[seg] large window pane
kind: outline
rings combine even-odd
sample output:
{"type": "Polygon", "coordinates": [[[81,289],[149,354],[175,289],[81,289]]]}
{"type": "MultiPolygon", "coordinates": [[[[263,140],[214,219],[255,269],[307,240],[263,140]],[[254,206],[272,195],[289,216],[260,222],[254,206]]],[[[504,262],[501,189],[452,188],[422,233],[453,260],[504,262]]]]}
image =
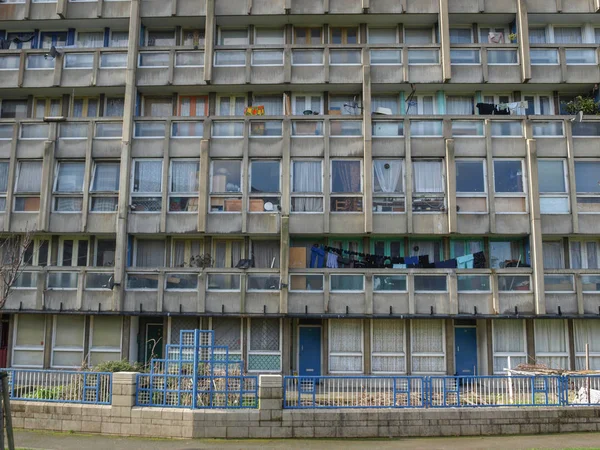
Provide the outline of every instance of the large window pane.
{"type": "Polygon", "coordinates": [[[360,161],[347,161],[335,160],[331,162],[332,177],[331,188],[331,193],[358,193],[362,192],[361,175],[361,165],[360,161]]]}
{"type": "Polygon", "coordinates": [[[483,161],[456,160],[456,192],[479,193],[485,193],[486,189],[485,184],[484,170],[483,161]]]}
{"type": "Polygon", "coordinates": [[[494,173],[495,193],[520,193],[524,192],[523,175],[522,162],[518,160],[494,160],[494,173]]]}

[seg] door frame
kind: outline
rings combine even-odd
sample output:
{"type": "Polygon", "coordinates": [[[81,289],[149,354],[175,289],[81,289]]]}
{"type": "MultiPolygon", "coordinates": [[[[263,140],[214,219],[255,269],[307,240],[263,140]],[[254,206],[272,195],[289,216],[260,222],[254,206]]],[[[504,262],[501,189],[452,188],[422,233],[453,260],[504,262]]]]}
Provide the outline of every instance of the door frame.
{"type": "Polygon", "coordinates": [[[458,371],[456,354],[457,350],[456,337],[456,330],[459,329],[470,328],[475,330],[476,348],[476,357],[475,372],[472,376],[477,376],[479,372],[479,351],[477,331],[477,325],[461,325],[453,324],[454,332],[454,362],[455,374],[458,375],[458,371]]]}
{"type": "Polygon", "coordinates": [[[145,365],[152,360],[152,358],[148,359],[147,349],[148,350],[147,346],[149,339],[148,330],[149,326],[153,325],[155,326],[159,326],[163,328],[163,337],[162,335],[163,342],[155,344],[158,346],[160,345],[163,349],[162,353],[164,358],[165,334],[164,323],[160,323],[150,321],[145,323],[144,336],[144,359],[145,365]]]}
{"type": "Polygon", "coordinates": [[[323,324],[299,324],[297,327],[298,330],[296,340],[296,371],[300,376],[300,328],[320,328],[320,372],[319,376],[323,376],[323,364],[324,360],[323,349],[323,324]]]}

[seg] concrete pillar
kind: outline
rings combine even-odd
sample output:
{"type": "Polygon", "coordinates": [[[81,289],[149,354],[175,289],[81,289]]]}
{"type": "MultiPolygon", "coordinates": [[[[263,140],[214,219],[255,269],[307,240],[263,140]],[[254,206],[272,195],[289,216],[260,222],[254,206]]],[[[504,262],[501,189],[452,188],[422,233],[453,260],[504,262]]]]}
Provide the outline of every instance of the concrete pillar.
{"type": "Polygon", "coordinates": [[[405,159],[405,205],[407,221],[407,233],[412,235],[413,231],[412,197],[413,188],[412,183],[412,164],[411,143],[410,120],[405,117],[403,129],[404,127],[405,159]]]}
{"type": "Polygon", "coordinates": [[[292,340],[292,319],[284,318],[282,321],[282,373],[285,375],[289,375],[291,370],[292,364],[292,354],[291,350],[292,346],[291,342],[292,340]]]}
{"type": "Polygon", "coordinates": [[[52,344],[53,329],[54,325],[53,315],[49,314],[44,315],[45,321],[45,328],[44,349],[43,368],[49,368],[51,364],[52,344]]]}
{"type": "Polygon", "coordinates": [[[280,291],[280,299],[279,312],[282,314],[287,314],[288,310],[289,259],[289,246],[290,242],[289,233],[289,216],[281,216],[281,223],[280,248],[280,278],[281,282],[280,291]]]}
{"type": "Polygon", "coordinates": [[[534,323],[534,319],[525,319],[526,333],[527,355],[527,359],[526,364],[531,364],[535,363],[536,354],[535,351],[535,336],[534,323]]]}
{"type": "MultiPolygon", "coordinates": [[[[488,118],[484,124],[486,152],[486,163],[488,195],[488,205],[490,228],[490,234],[496,234],[495,208],[495,194],[493,174],[493,157],[491,135],[491,122],[488,118]]],[[[484,55],[487,52],[483,52],[484,55]]]]}
{"type": "Polygon", "coordinates": [[[405,347],[405,370],[407,375],[411,375],[412,371],[412,341],[411,330],[412,320],[405,320],[405,338],[406,342],[405,347]]]}
{"type": "Polygon", "coordinates": [[[455,353],[454,349],[455,347],[455,340],[453,319],[445,319],[445,335],[446,361],[446,365],[447,375],[451,376],[456,374],[455,353]]]}
{"type": "Polygon", "coordinates": [[[258,408],[261,412],[266,411],[281,411],[283,408],[283,377],[280,375],[259,375],[258,396],[258,401],[259,405],[258,408]]]}
{"type": "Polygon", "coordinates": [[[206,12],[205,35],[205,44],[204,67],[204,81],[208,84],[210,84],[212,77],[213,58],[214,50],[216,27],[214,9],[214,0],[206,0],[206,12]]]}
{"type": "Polygon", "coordinates": [[[370,66],[363,66],[363,95],[362,99],[363,107],[363,131],[364,153],[364,206],[365,228],[365,233],[371,233],[373,229],[372,194],[373,190],[372,185],[373,181],[372,158],[372,146],[371,107],[371,79],[370,66]]]}
{"type": "Polygon", "coordinates": [[[565,121],[564,123],[566,143],[567,143],[567,165],[569,189],[572,221],[572,232],[575,234],[579,233],[578,213],[577,194],[575,175],[574,146],[572,132],[571,122],[565,121]]]}
{"type": "Polygon", "coordinates": [[[456,175],[455,158],[454,139],[445,139],[446,149],[446,156],[445,160],[446,166],[446,185],[448,204],[447,202],[448,210],[449,233],[457,233],[457,213],[456,190],[456,175]]]}
{"type": "Polygon", "coordinates": [[[569,369],[573,371],[576,370],[576,363],[575,344],[574,323],[573,319],[567,319],[568,335],[568,340],[569,362],[569,369]]]}
{"type": "MultiPolygon", "coordinates": [[[[20,123],[14,123],[12,137],[10,144],[10,156],[7,186],[14,186],[15,181],[17,161],[16,156],[16,151],[18,140],[20,123]]],[[[4,227],[3,231],[10,231],[10,222],[12,211],[12,207],[6,206],[4,214],[4,227]]],[[[7,188],[6,205],[13,205],[13,189],[7,188]]],[[[22,60],[24,56],[22,53],[22,60]]]]}
{"type": "Polygon", "coordinates": [[[529,34],[528,16],[527,9],[526,0],[517,0],[517,8],[516,23],[518,44],[521,69],[522,82],[525,83],[531,79],[531,64],[530,57],[529,34]]]}
{"type": "Polygon", "coordinates": [[[487,364],[487,375],[493,375],[494,366],[493,361],[493,320],[489,319],[486,319],[486,330],[487,364]]]}
{"type": "Polygon", "coordinates": [[[541,220],[539,198],[538,171],[536,141],[532,139],[527,139],[527,164],[529,171],[528,182],[530,217],[531,228],[530,243],[530,250],[532,269],[532,280],[533,284],[536,313],[542,315],[546,313],[542,245],[542,239],[541,220]]]}
{"type": "Polygon", "coordinates": [[[136,372],[118,372],[113,374],[112,378],[113,382],[112,391],[112,407],[122,409],[130,409],[135,406],[136,390],[136,380],[138,373],[136,372]]]}
{"type": "MultiPolygon", "coordinates": [[[[135,113],[136,79],[137,56],[139,43],[140,27],[140,0],[132,0],[130,10],[129,34],[126,81],[123,120],[121,158],[120,163],[120,191],[118,208],[116,236],[115,267],[114,281],[116,287],[122,294],[124,286],[125,270],[127,258],[127,246],[128,242],[127,229],[127,221],[129,210],[131,140],[133,132],[133,118],[135,113]]],[[[116,311],[122,310],[123,299],[121,294],[118,304],[113,305],[116,311]]]]}
{"type": "Polygon", "coordinates": [[[451,78],[450,44],[449,27],[448,0],[439,0],[439,24],[440,46],[441,53],[442,75],[443,81],[447,83],[451,78]]]}
{"type": "MultiPolygon", "coordinates": [[[[372,373],[371,360],[372,349],[371,334],[371,319],[363,319],[363,350],[364,348],[363,357],[363,370],[365,375],[369,375],[372,373]]],[[[383,319],[374,319],[377,320],[385,320],[383,319]]]]}
{"type": "MultiPolygon", "coordinates": [[[[41,181],[40,206],[39,208],[37,228],[40,231],[47,231],[49,224],[49,215],[51,210],[51,206],[54,175],[55,160],[54,158],[55,150],[56,128],[57,124],[50,124],[51,132],[51,136],[50,140],[44,142],[44,148],[41,181]]],[[[28,227],[33,228],[33,225],[28,225],[28,227]]]]}

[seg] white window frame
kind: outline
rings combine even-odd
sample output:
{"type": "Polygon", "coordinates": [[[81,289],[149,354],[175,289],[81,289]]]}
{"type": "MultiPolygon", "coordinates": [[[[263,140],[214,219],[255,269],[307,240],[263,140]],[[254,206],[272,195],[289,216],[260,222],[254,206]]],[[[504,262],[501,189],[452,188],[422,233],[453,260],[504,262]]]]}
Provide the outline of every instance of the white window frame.
{"type": "Polygon", "coordinates": [[[329,193],[330,201],[334,198],[362,198],[363,202],[362,211],[331,211],[331,204],[324,206],[324,210],[327,209],[330,213],[339,214],[363,214],[365,209],[364,198],[364,165],[362,159],[346,158],[330,158],[329,165],[329,193]],[[333,161],[358,161],[360,164],[360,193],[333,192],[333,180],[334,176],[333,165],[333,161]]]}
{"type": "Polygon", "coordinates": [[[402,187],[402,192],[400,193],[394,192],[390,193],[380,192],[375,192],[375,181],[376,179],[375,166],[373,163],[373,171],[372,175],[373,179],[372,188],[372,199],[374,203],[375,198],[388,198],[403,199],[405,212],[383,212],[373,211],[374,214],[406,214],[406,169],[405,158],[374,158],[374,160],[389,161],[400,161],[401,165],[401,178],[400,182],[402,187]]]}
{"type": "Polygon", "coordinates": [[[248,99],[247,94],[235,95],[218,94],[216,97],[215,116],[222,117],[243,117],[243,115],[237,116],[235,113],[236,99],[243,98],[245,104],[244,108],[248,108],[248,99]],[[230,102],[229,109],[229,114],[223,114],[223,111],[221,111],[221,98],[229,98],[230,102]]]}
{"type": "Polygon", "coordinates": [[[283,357],[282,353],[283,345],[283,334],[282,319],[278,319],[279,325],[279,351],[273,351],[251,350],[251,344],[252,340],[251,331],[251,321],[254,319],[249,318],[247,322],[247,332],[248,340],[247,351],[246,355],[248,359],[254,355],[277,356],[279,357],[279,370],[252,370],[248,369],[248,373],[280,373],[282,370],[283,361],[282,360],[283,357]]]}
{"type": "Polygon", "coordinates": [[[288,282],[289,290],[290,292],[294,292],[306,294],[322,294],[324,291],[325,283],[325,279],[323,274],[308,273],[297,273],[293,272],[295,273],[290,273],[288,282]],[[292,286],[292,276],[318,276],[322,278],[322,282],[323,288],[319,290],[313,289],[314,290],[300,289],[294,289],[290,286],[292,286]]]}
{"type": "MultiPolygon", "coordinates": [[[[486,103],[491,103],[495,104],[504,103],[508,103],[512,102],[512,95],[511,93],[507,93],[489,94],[485,93],[481,95],[481,102],[486,103]],[[501,101],[500,97],[507,97],[507,102],[501,101]],[[488,100],[485,100],[487,96],[488,100]],[[491,99],[491,102],[487,101],[491,99]]],[[[480,103],[478,102],[476,98],[476,103],[480,103]]]]}
{"type": "Polygon", "coordinates": [[[104,164],[108,164],[119,165],[119,176],[120,174],[120,162],[117,160],[109,160],[105,161],[101,160],[94,160],[90,179],[89,192],[90,199],[89,202],[89,213],[108,213],[108,211],[96,211],[92,210],[93,200],[96,198],[116,198],[118,207],[119,190],[111,191],[99,191],[93,190],[96,174],[96,170],[98,165],[104,164]]]}
{"type": "MultiPolygon", "coordinates": [[[[239,355],[241,362],[242,358],[244,346],[244,326],[242,318],[233,318],[239,320],[239,324],[240,350],[232,350],[228,348],[228,355],[239,355]]],[[[209,317],[209,329],[214,331],[213,317],[209,317]]],[[[224,354],[224,350],[220,349],[215,349],[215,354],[224,354]]],[[[215,345],[217,344],[212,343],[215,345]]],[[[213,338],[214,340],[214,335],[213,338]]]]}
{"type": "Polygon", "coordinates": [[[257,35],[259,30],[279,30],[281,31],[281,35],[282,41],[280,44],[257,44],[263,46],[261,45],[276,47],[282,47],[286,44],[285,39],[286,37],[285,32],[285,28],[266,26],[255,26],[253,36],[254,34],[254,41],[256,44],[257,40],[257,35]]]}
{"type": "Polygon", "coordinates": [[[170,205],[171,197],[186,197],[190,199],[197,198],[199,204],[199,198],[200,182],[198,186],[199,190],[196,192],[177,192],[175,193],[171,191],[172,187],[173,165],[174,162],[194,162],[198,164],[198,172],[200,175],[200,160],[196,158],[170,158],[169,163],[168,193],[168,202],[167,213],[174,214],[198,214],[198,211],[170,211],[170,205]]]}
{"type": "MultiPolygon", "coordinates": [[[[492,321],[492,366],[491,368],[493,372],[494,365],[494,361],[496,357],[501,358],[514,357],[521,358],[525,358],[526,362],[528,356],[527,352],[527,348],[526,325],[524,319],[496,319],[492,321]],[[522,324],[523,341],[524,347],[522,352],[496,352],[494,346],[495,336],[495,332],[496,320],[520,320],[522,324]]],[[[502,371],[493,373],[496,375],[500,374],[504,375],[505,373],[503,369],[502,371]]],[[[513,365],[512,361],[510,365],[513,365]]]]}
{"type": "Polygon", "coordinates": [[[569,258],[571,269],[573,266],[573,260],[572,256],[573,252],[572,244],[577,241],[580,245],[581,269],[600,270],[600,268],[589,268],[588,266],[587,243],[594,243],[596,246],[597,257],[598,261],[597,262],[600,267],[600,243],[597,239],[583,238],[579,238],[575,239],[569,239],[569,258]]]}
{"type": "MultiPolygon", "coordinates": [[[[132,161],[130,177],[131,185],[130,183],[129,202],[129,206],[133,205],[133,197],[140,197],[155,198],[160,197],[162,201],[164,193],[164,181],[162,175],[164,171],[164,163],[163,158],[134,158],[132,161]],[[146,162],[157,161],[161,161],[161,181],[160,192],[149,193],[145,192],[134,192],[134,183],[135,171],[136,165],[138,161],[146,162]]],[[[153,214],[162,213],[162,204],[161,207],[161,211],[131,211],[137,214],[153,214]]]]}
{"type": "Polygon", "coordinates": [[[90,241],[89,237],[67,236],[60,236],[59,239],[57,261],[58,266],[63,267],[86,267],[90,266],[90,241]],[[64,266],[63,259],[64,241],[73,241],[73,248],[72,261],[70,266],[64,266]],[[79,256],[79,242],[86,242],[88,243],[87,247],[86,264],[85,266],[78,266],[77,264],[79,256]]]}
{"type": "MultiPolygon", "coordinates": [[[[123,102],[124,101],[124,97],[118,96],[105,96],[103,104],[103,116],[101,117],[106,117],[110,118],[111,117],[123,117],[123,115],[119,116],[106,116],[105,113],[106,113],[109,99],[123,98],[123,102]]],[[[123,139],[120,137],[116,138],[100,138],[103,139],[123,139]]],[[[124,110],[123,113],[124,115],[124,110]]]]}
{"type": "Polygon", "coordinates": [[[121,360],[123,339],[123,322],[122,317],[120,317],[121,325],[120,342],[121,344],[118,351],[113,347],[104,347],[102,346],[98,347],[94,347],[93,340],[94,321],[95,317],[94,315],[91,315],[89,334],[89,341],[88,358],[91,363],[91,353],[113,353],[118,356],[113,360],[121,360]]]}
{"type": "MultiPolygon", "coordinates": [[[[275,197],[279,199],[279,207],[281,207],[282,187],[282,159],[250,159],[248,163],[248,184],[248,209],[250,206],[250,201],[254,198],[258,198],[275,197]],[[251,192],[252,182],[252,163],[257,161],[258,163],[267,162],[277,162],[279,165],[279,191],[271,193],[269,192],[251,192]]],[[[276,209],[272,211],[252,211],[248,210],[248,214],[271,214],[279,212],[279,209],[276,209]]]]}
{"type": "Polygon", "coordinates": [[[365,356],[364,335],[364,323],[361,319],[360,327],[361,345],[361,349],[360,353],[356,352],[333,352],[331,347],[332,343],[331,335],[332,333],[332,321],[337,320],[349,320],[347,319],[328,319],[328,344],[327,353],[329,372],[331,374],[362,374],[364,371],[365,356]],[[360,356],[361,360],[361,369],[358,371],[337,371],[331,370],[331,357],[356,357],[360,356]]]}
{"type": "Polygon", "coordinates": [[[420,46],[425,46],[429,45],[436,44],[437,37],[435,31],[435,27],[431,25],[425,24],[419,26],[419,25],[404,27],[403,30],[403,41],[404,45],[409,46],[413,46],[416,48],[420,46]],[[412,29],[424,29],[426,28],[430,28],[431,36],[431,42],[424,44],[406,44],[406,31],[412,29]]]}
{"type": "MultiPolygon", "coordinates": [[[[11,351],[11,367],[24,368],[43,368],[43,364],[45,353],[45,345],[35,345],[19,346],[17,343],[17,336],[19,323],[19,319],[20,315],[16,314],[14,317],[13,336],[13,343],[11,351]],[[41,358],[42,364],[38,365],[18,365],[14,363],[15,359],[14,354],[19,351],[38,352],[42,354],[41,358]]],[[[43,333],[44,339],[44,344],[46,339],[46,321],[44,317],[44,329],[43,333]]]]}
{"type": "Polygon", "coordinates": [[[562,158],[541,158],[537,161],[547,161],[556,162],[560,161],[563,165],[563,176],[564,180],[565,192],[561,193],[545,193],[539,192],[540,200],[540,204],[542,198],[566,198],[567,202],[567,211],[559,212],[545,213],[541,211],[541,203],[540,206],[540,214],[571,214],[571,206],[569,189],[567,160],[562,158]]]}
{"type": "MultiPolygon", "coordinates": [[[[585,347],[582,349],[577,349],[577,328],[578,324],[582,324],[582,321],[587,320],[596,320],[594,319],[576,319],[572,322],[574,322],[574,333],[575,361],[576,369],[578,365],[577,361],[581,359],[582,360],[581,368],[585,370],[585,360],[586,356],[585,347]]],[[[600,359],[600,352],[589,351],[590,360],[595,359],[600,359]]]]}
{"type": "Polygon", "coordinates": [[[324,115],[324,97],[323,93],[292,93],[292,115],[303,115],[303,111],[297,111],[296,108],[297,97],[305,97],[305,110],[312,106],[312,100],[311,102],[312,97],[320,97],[320,112],[318,116],[324,115]]]}
{"type": "MultiPolygon", "coordinates": [[[[576,186],[575,190],[576,202],[578,202],[577,198],[581,197],[584,198],[600,198],[600,192],[578,192],[576,186]]],[[[596,163],[600,163],[600,159],[588,159],[576,158],[574,163],[580,162],[581,163],[592,162],[596,163]]],[[[592,211],[590,212],[582,211],[584,212],[576,211],[577,214],[582,214],[586,215],[593,214],[598,214],[592,211]]],[[[576,165],[574,164],[575,167],[573,174],[576,182],[577,176],[576,165]]],[[[574,205],[573,207],[574,210],[577,209],[574,205]]],[[[593,137],[588,137],[589,140],[593,137]]]]}
{"type": "Polygon", "coordinates": [[[406,104],[406,110],[405,114],[409,116],[418,115],[431,115],[423,113],[424,103],[424,97],[431,97],[433,106],[433,115],[438,115],[438,107],[435,94],[421,94],[419,95],[413,95],[413,101],[416,101],[416,107],[418,111],[414,112],[410,110],[415,108],[413,107],[415,106],[406,104]]]}
{"type": "Polygon", "coordinates": [[[550,93],[546,94],[543,93],[539,94],[522,94],[523,98],[528,97],[534,97],[534,115],[541,115],[541,97],[549,97],[549,109],[550,109],[549,113],[544,115],[555,115],[555,111],[553,99],[553,95],[550,93]]]}
{"type": "MultiPolygon", "coordinates": [[[[108,48],[120,48],[125,49],[129,48],[127,46],[119,47],[112,46],[111,43],[113,40],[113,33],[118,32],[118,33],[122,33],[127,32],[128,34],[128,44],[130,38],[128,30],[113,30],[113,28],[110,28],[109,39],[109,44],[108,48]]],[[[107,1],[117,1],[115,0],[104,0],[107,1]]]]}
{"type": "Polygon", "coordinates": [[[218,25],[218,33],[217,46],[222,46],[226,48],[240,46],[249,46],[249,39],[250,35],[249,31],[249,27],[239,26],[238,27],[234,26],[227,26],[223,27],[218,25]],[[231,45],[223,44],[221,43],[222,39],[222,32],[232,30],[242,30],[245,29],[246,33],[246,42],[243,44],[238,44],[230,46],[231,45]]]}
{"type": "MultiPolygon", "coordinates": [[[[371,352],[371,367],[374,367],[373,359],[377,358],[402,358],[404,362],[404,372],[375,371],[377,370],[372,371],[373,374],[406,374],[407,364],[406,352],[407,330],[407,321],[403,319],[390,319],[390,321],[399,321],[402,323],[403,329],[402,337],[403,341],[403,350],[401,353],[395,352],[371,352]]],[[[374,342],[374,327],[375,323],[387,322],[387,320],[377,319],[370,319],[370,328],[371,342],[374,342]]]]}
{"type": "Polygon", "coordinates": [[[75,33],[75,37],[74,41],[75,43],[75,47],[79,49],[90,49],[105,48],[104,44],[104,40],[105,34],[104,30],[93,29],[89,30],[87,29],[84,31],[76,30],[75,33]],[[97,47],[81,47],[77,46],[77,43],[79,39],[79,34],[83,32],[84,33],[100,33],[102,36],[102,45],[101,45],[97,47]]]}
{"type": "Polygon", "coordinates": [[[477,33],[480,41],[481,35],[481,29],[484,28],[488,29],[494,32],[503,32],[504,42],[502,43],[498,43],[498,44],[486,42],[479,42],[482,44],[488,45],[492,47],[498,45],[509,44],[510,42],[509,36],[510,32],[509,28],[505,25],[501,25],[497,26],[486,24],[479,24],[477,27],[477,33]]]}
{"type": "MultiPolygon", "coordinates": [[[[466,25],[453,25],[448,28],[450,29],[463,29],[469,30],[470,34],[470,40],[469,44],[473,44],[474,42],[474,37],[473,30],[472,26],[466,25]]],[[[464,43],[454,43],[450,42],[450,45],[464,45],[464,43]]]]}
{"type": "Polygon", "coordinates": [[[446,372],[447,363],[446,344],[447,339],[446,334],[446,328],[444,325],[443,319],[410,319],[411,341],[411,368],[414,368],[414,358],[425,357],[437,357],[435,358],[443,357],[443,364],[444,368],[443,372],[417,372],[413,370],[411,371],[411,375],[444,374],[445,376],[446,372]],[[413,333],[415,320],[437,320],[441,322],[442,338],[442,352],[416,352],[414,349],[414,344],[413,333]]]}
{"type": "Polygon", "coordinates": [[[493,178],[492,180],[494,188],[493,197],[494,202],[498,198],[525,198],[525,211],[521,212],[500,212],[496,211],[495,214],[529,214],[528,189],[528,184],[527,173],[525,169],[525,160],[518,158],[493,158],[492,162],[493,174],[493,178]],[[495,181],[496,177],[495,172],[495,168],[494,161],[520,161],[521,165],[521,172],[523,188],[523,192],[507,193],[497,193],[495,190],[495,181]]]}
{"type": "Polygon", "coordinates": [[[366,290],[366,284],[365,275],[361,274],[349,273],[332,273],[329,277],[329,291],[335,294],[351,294],[364,293],[366,290]],[[332,289],[332,278],[338,276],[345,276],[362,277],[362,290],[343,290],[345,289],[337,290],[332,289]]]}
{"type": "Polygon", "coordinates": [[[185,266],[183,267],[175,266],[175,260],[174,262],[175,254],[175,249],[176,243],[183,242],[184,244],[184,261],[189,261],[193,255],[192,254],[192,242],[198,242],[200,255],[204,254],[204,241],[200,238],[196,239],[190,238],[172,238],[171,241],[171,246],[170,261],[169,268],[188,268],[185,266]]]}
{"type": "Polygon", "coordinates": [[[85,360],[84,348],[85,340],[85,316],[77,316],[83,318],[82,328],[83,328],[82,338],[81,346],[76,345],[72,345],[63,347],[57,347],[55,343],[56,339],[57,329],[58,315],[53,315],[52,339],[51,342],[51,358],[50,367],[58,369],[74,369],[79,368],[81,364],[74,366],[70,366],[56,365],[54,361],[55,361],[55,352],[64,352],[73,353],[80,352],[82,357],[82,364],[85,360]]]}
{"type": "Polygon", "coordinates": [[[239,214],[243,211],[211,211],[211,198],[236,199],[242,199],[242,203],[243,205],[244,189],[244,165],[243,160],[234,158],[232,159],[213,159],[210,161],[209,186],[209,191],[208,214],[239,214]],[[240,190],[237,192],[213,192],[214,161],[235,161],[239,163],[240,167],[240,190]]]}
{"type": "Polygon", "coordinates": [[[39,192],[18,192],[17,189],[18,185],[19,177],[21,173],[21,164],[25,162],[42,162],[42,166],[40,172],[40,178],[43,171],[43,161],[38,159],[24,159],[22,160],[17,160],[17,167],[13,189],[13,200],[12,211],[20,213],[39,214],[40,211],[21,211],[16,211],[16,202],[18,198],[39,198],[41,203],[41,187],[39,192]]]}
{"type": "Polygon", "coordinates": [[[411,206],[413,207],[412,214],[438,214],[447,212],[447,197],[448,193],[446,192],[447,186],[447,178],[445,160],[444,158],[423,158],[421,159],[413,159],[410,161],[412,174],[413,174],[413,183],[415,182],[414,173],[414,164],[420,162],[441,162],[441,180],[443,188],[443,192],[417,192],[413,185],[411,188],[411,193],[412,199],[411,206]],[[444,200],[444,210],[432,210],[430,211],[414,210],[415,199],[422,198],[438,198],[442,196],[444,200]]]}
{"type": "Polygon", "coordinates": [[[478,215],[485,214],[489,214],[489,206],[488,179],[486,159],[484,158],[455,158],[460,162],[481,162],[483,169],[483,174],[484,192],[480,193],[474,192],[462,192],[456,191],[456,198],[485,198],[486,204],[486,212],[479,212],[457,211],[457,214],[473,214],[478,215]]]}
{"type": "Polygon", "coordinates": [[[138,68],[154,68],[152,69],[161,68],[169,68],[168,64],[166,65],[142,65],[142,55],[145,54],[149,54],[153,53],[160,54],[168,54],[168,52],[166,51],[140,51],[138,54],[138,68]]]}
{"type": "Polygon", "coordinates": [[[60,214],[81,214],[83,211],[83,196],[85,188],[85,172],[86,168],[85,161],[79,160],[58,160],[55,164],[55,172],[52,193],[52,212],[56,212],[60,214]],[[67,192],[61,192],[57,191],[59,176],[60,165],[64,163],[66,164],[73,163],[83,164],[83,177],[81,191],[67,192]],[[56,200],[60,198],[80,198],[82,202],[82,209],[78,211],[60,211],[56,209],[56,200]]]}
{"type": "Polygon", "coordinates": [[[375,26],[367,25],[367,32],[366,37],[368,46],[373,47],[373,46],[386,45],[397,45],[399,42],[399,34],[400,36],[399,30],[397,26],[375,26]],[[392,27],[395,31],[395,41],[394,43],[382,44],[374,44],[370,42],[369,35],[369,31],[372,29],[392,29],[392,27]]]}
{"type": "MultiPolygon", "coordinates": [[[[130,269],[135,270],[142,269],[147,269],[147,267],[137,267],[137,249],[139,241],[151,240],[162,241],[163,245],[167,245],[165,239],[143,238],[135,237],[134,239],[133,246],[132,265],[130,269]]],[[[163,262],[161,267],[166,267],[166,247],[163,256],[163,262]]]]}
{"type": "Polygon", "coordinates": [[[150,32],[161,31],[173,31],[173,40],[174,44],[172,45],[176,45],[177,37],[177,31],[175,28],[163,27],[149,27],[151,28],[146,28],[144,31],[144,46],[140,48],[164,48],[166,47],[154,46],[150,46],[148,45],[149,35],[150,32]]]}
{"type": "Polygon", "coordinates": [[[290,183],[290,214],[323,214],[325,210],[324,187],[325,183],[324,174],[324,164],[322,159],[301,159],[297,158],[291,160],[290,183]],[[317,193],[298,193],[294,192],[294,171],[293,167],[296,162],[302,163],[305,162],[319,162],[321,167],[321,191],[320,195],[317,193]],[[291,209],[293,198],[320,198],[322,201],[323,210],[319,212],[314,212],[292,211],[291,209]]]}
{"type": "MultiPolygon", "coordinates": [[[[285,102],[285,96],[281,94],[282,115],[285,115],[285,107],[286,109],[285,102]]],[[[253,107],[261,105],[260,104],[260,102],[256,101],[256,96],[257,98],[256,92],[252,97],[252,101],[253,107]]],[[[263,94],[259,94],[259,96],[263,96],[265,97],[270,96],[279,97],[280,94],[265,93],[263,94]]],[[[264,117],[269,117],[269,115],[265,115],[264,117]]]]}
{"type": "Polygon", "coordinates": [[[32,260],[30,265],[23,264],[24,268],[36,266],[40,266],[39,255],[39,251],[44,242],[48,243],[47,259],[43,266],[49,266],[51,259],[51,239],[42,237],[36,237],[32,239],[33,250],[32,255],[32,260]]]}

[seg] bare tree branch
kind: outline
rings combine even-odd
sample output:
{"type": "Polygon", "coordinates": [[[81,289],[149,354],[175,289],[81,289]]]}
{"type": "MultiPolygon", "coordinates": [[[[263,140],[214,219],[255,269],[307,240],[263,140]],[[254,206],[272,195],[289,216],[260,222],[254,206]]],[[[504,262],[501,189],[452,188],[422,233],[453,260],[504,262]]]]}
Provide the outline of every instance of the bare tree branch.
{"type": "Polygon", "coordinates": [[[12,289],[26,266],[31,265],[33,256],[33,237],[31,231],[27,231],[23,234],[9,236],[0,241],[0,309],[2,309],[8,299],[12,289]]]}

